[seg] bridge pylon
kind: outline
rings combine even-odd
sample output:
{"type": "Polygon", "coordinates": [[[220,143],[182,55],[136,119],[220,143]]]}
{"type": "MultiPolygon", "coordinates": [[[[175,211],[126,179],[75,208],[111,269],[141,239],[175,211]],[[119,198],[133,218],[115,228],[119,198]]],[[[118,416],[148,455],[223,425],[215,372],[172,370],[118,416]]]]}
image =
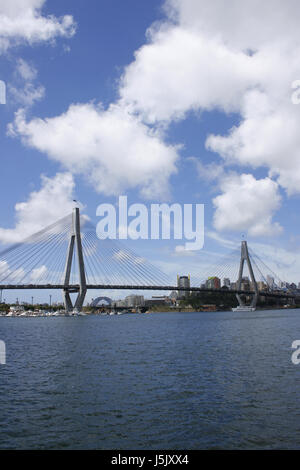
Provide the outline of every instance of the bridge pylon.
{"type": "MultiPolygon", "coordinates": [[[[254,308],[256,307],[257,302],[259,294],[258,288],[254,274],[249,255],[247,243],[246,241],[242,241],[241,244],[241,256],[240,261],[239,274],[237,284],[237,290],[241,289],[242,278],[244,265],[244,264],[246,260],[250,276],[251,281],[254,289],[254,293],[252,301],[250,306],[254,308]]],[[[237,299],[240,307],[245,306],[244,302],[241,298],[240,294],[236,294],[237,299]]]]}
{"type": "Polygon", "coordinates": [[[65,309],[68,313],[74,310],[81,311],[87,290],[84,262],[80,229],[80,212],[78,207],[73,209],[72,220],[72,230],[69,242],[65,266],[64,277],[64,283],[63,294],[65,309]],[[79,273],[79,292],[73,288],[70,285],[70,279],[73,256],[75,246],[76,244],[76,250],[79,273]],[[70,294],[75,292],[78,292],[78,294],[74,306],[73,306],[70,294]]]}

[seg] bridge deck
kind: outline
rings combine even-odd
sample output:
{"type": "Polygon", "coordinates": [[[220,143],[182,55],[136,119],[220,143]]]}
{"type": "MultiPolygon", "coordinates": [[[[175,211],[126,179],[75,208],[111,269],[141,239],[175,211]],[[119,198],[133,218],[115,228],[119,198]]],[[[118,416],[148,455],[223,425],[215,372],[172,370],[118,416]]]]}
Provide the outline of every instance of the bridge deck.
{"type": "MultiPolygon", "coordinates": [[[[187,291],[194,292],[213,293],[238,294],[253,295],[254,291],[237,290],[229,289],[221,289],[193,287],[186,287],[188,288],[174,286],[136,285],[120,285],[88,284],[86,287],[91,290],[149,290],[172,291],[187,291]]],[[[81,289],[78,284],[66,286],[62,284],[27,284],[17,285],[7,284],[9,285],[0,284],[0,290],[46,289],[59,289],[77,292],[81,289]]],[[[291,293],[264,291],[260,291],[259,295],[267,297],[290,298],[300,297],[300,295],[291,293]]]]}

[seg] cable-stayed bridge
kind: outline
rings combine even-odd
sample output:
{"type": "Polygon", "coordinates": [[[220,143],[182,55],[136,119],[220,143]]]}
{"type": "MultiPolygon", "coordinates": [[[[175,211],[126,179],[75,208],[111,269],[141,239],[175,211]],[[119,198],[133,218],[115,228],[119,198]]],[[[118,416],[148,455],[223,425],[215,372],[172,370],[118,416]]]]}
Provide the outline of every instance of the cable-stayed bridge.
{"type": "Polygon", "coordinates": [[[79,208],[75,208],[73,213],[29,237],[22,242],[11,245],[0,253],[0,290],[21,289],[62,289],[66,311],[81,309],[88,289],[105,290],[112,289],[119,290],[188,291],[192,293],[203,292],[217,292],[236,295],[240,305],[244,305],[245,296],[251,297],[251,306],[255,307],[259,296],[291,299],[295,299],[299,294],[284,289],[284,284],[272,270],[256,255],[248,248],[246,240],[231,253],[221,259],[216,265],[206,268],[199,266],[199,272],[192,273],[191,284],[183,286],[174,285],[174,280],[143,258],[139,256],[118,241],[108,239],[102,240],[97,237],[96,228],[84,216],[80,216],[79,208]],[[221,278],[229,285],[221,287],[218,282],[221,278]],[[73,307],[71,293],[76,293],[77,297],[73,307]]]}

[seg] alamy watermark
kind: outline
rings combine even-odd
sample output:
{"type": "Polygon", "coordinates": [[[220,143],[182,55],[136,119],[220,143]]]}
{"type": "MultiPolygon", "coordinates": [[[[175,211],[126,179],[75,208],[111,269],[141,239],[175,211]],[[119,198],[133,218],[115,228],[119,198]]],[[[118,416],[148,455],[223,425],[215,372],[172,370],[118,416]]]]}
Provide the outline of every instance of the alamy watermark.
{"type": "Polygon", "coordinates": [[[135,203],[128,206],[127,196],[120,196],[117,208],[112,204],[106,203],[100,204],[97,208],[96,213],[101,219],[97,225],[97,235],[99,239],[147,239],[156,240],[160,239],[167,240],[171,239],[178,240],[185,241],[184,250],[199,250],[203,248],[204,242],[204,204],[184,204],[174,203],[170,205],[165,203],[161,204],[150,204],[148,208],[145,204],[135,203]]]}
{"type": "Polygon", "coordinates": [[[6,346],[4,341],[0,340],[0,365],[5,365],[6,363],[6,346]]]}
{"type": "Polygon", "coordinates": [[[294,365],[299,365],[300,363],[300,340],[296,340],[292,342],[291,348],[296,350],[292,353],[291,360],[294,365]]]}
{"type": "Polygon", "coordinates": [[[0,104],[6,104],[6,85],[4,81],[2,80],[0,80],[0,104]]]}

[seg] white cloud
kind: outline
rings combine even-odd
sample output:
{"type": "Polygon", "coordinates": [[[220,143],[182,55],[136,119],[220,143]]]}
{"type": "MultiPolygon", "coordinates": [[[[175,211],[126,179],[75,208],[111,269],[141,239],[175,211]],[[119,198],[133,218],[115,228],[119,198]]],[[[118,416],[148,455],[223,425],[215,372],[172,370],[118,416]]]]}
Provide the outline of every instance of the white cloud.
{"type": "Polygon", "coordinates": [[[19,75],[26,81],[33,81],[37,76],[37,71],[35,67],[31,64],[21,58],[19,58],[16,65],[16,69],[19,75]]]}
{"type": "Polygon", "coordinates": [[[138,50],[135,55],[135,61],[127,67],[121,82],[120,96],[122,101],[130,105],[135,112],[139,112],[147,122],[166,121],[183,118],[189,110],[222,108],[227,112],[238,111],[240,101],[243,95],[244,89],[254,83],[256,78],[251,63],[251,57],[239,51],[232,51],[216,37],[209,40],[200,32],[178,26],[165,26],[151,32],[151,42],[138,50]]]}
{"type": "Polygon", "coordinates": [[[209,238],[215,241],[220,245],[228,249],[232,249],[236,248],[237,244],[237,240],[232,239],[234,238],[227,239],[221,236],[216,232],[212,231],[207,231],[205,235],[209,238]]]}
{"type": "Polygon", "coordinates": [[[218,109],[226,113],[235,112],[241,114],[241,123],[226,136],[210,136],[207,141],[207,148],[220,154],[228,164],[237,163],[255,168],[265,166],[270,169],[270,177],[278,177],[278,181],[290,194],[300,191],[299,134],[300,107],[291,104],[291,83],[299,77],[300,40],[298,22],[300,3],[296,0],[285,2],[278,0],[267,0],[263,2],[256,0],[232,0],[229,4],[221,0],[210,2],[206,0],[168,0],[165,7],[169,20],[151,27],[148,34],[149,41],[136,52],[134,62],[128,66],[122,79],[120,92],[121,100],[130,105],[132,110],[141,113],[145,121],[153,123],[185,118],[186,112],[218,109]]]}
{"type": "Polygon", "coordinates": [[[23,111],[19,110],[16,116],[14,124],[10,126],[10,133],[21,135],[25,143],[45,153],[51,158],[59,162],[66,168],[74,173],[81,173],[85,175],[97,191],[110,195],[117,195],[130,188],[139,187],[142,195],[146,197],[153,197],[166,196],[168,192],[168,180],[171,174],[176,171],[177,148],[164,143],[159,133],[152,130],[141,122],[138,117],[129,114],[127,110],[117,105],[112,105],[106,110],[89,102],[88,104],[72,104],[65,113],[57,117],[44,119],[34,119],[27,122],[23,111]]]}
{"type": "Polygon", "coordinates": [[[214,162],[204,165],[200,159],[193,157],[189,157],[188,160],[192,161],[196,166],[197,171],[200,179],[207,182],[218,181],[226,176],[224,165],[221,165],[215,162],[214,162]]]}
{"type": "Polygon", "coordinates": [[[31,192],[26,202],[17,203],[15,207],[16,215],[16,223],[15,228],[10,229],[4,228],[0,228],[0,241],[6,243],[13,243],[23,241],[28,236],[33,234],[72,212],[74,206],[73,199],[73,193],[75,185],[71,173],[58,173],[53,179],[42,175],[42,184],[40,190],[31,192]]]}
{"type": "MultiPolygon", "coordinates": [[[[300,279],[299,276],[300,253],[294,249],[293,250],[289,250],[284,247],[280,246],[272,246],[271,244],[259,243],[252,242],[250,245],[250,249],[258,256],[263,259],[265,264],[283,281],[292,282],[298,283],[300,279]]],[[[265,269],[265,274],[272,274],[265,269]]]]}
{"type": "Polygon", "coordinates": [[[196,31],[200,31],[209,38],[219,37],[223,41],[230,47],[235,49],[246,50],[250,49],[257,50],[261,45],[297,37],[299,43],[298,32],[299,28],[298,17],[300,6],[298,0],[290,0],[284,3],[280,0],[267,0],[263,2],[259,0],[231,0],[229,3],[223,0],[214,0],[214,2],[210,2],[206,0],[166,0],[165,5],[165,9],[169,17],[174,21],[180,23],[180,25],[196,31]]]}
{"type": "Polygon", "coordinates": [[[186,245],[176,245],[175,248],[175,254],[178,254],[180,256],[194,256],[196,255],[196,251],[191,250],[187,250],[185,246],[186,245]]]}
{"type": "Polygon", "coordinates": [[[9,88],[9,93],[13,96],[14,101],[24,106],[29,107],[33,105],[37,101],[41,100],[45,94],[45,90],[43,86],[38,86],[36,87],[31,83],[26,82],[23,88],[18,88],[11,86],[9,88]]]}
{"type": "Polygon", "coordinates": [[[213,199],[213,203],[216,209],[214,216],[214,225],[217,230],[243,231],[247,230],[249,234],[253,236],[276,235],[281,232],[282,228],[277,222],[273,223],[272,218],[275,211],[279,208],[281,199],[278,189],[278,184],[269,178],[257,180],[250,174],[243,174],[241,175],[231,175],[226,177],[221,184],[222,194],[213,199]]]}
{"type": "MultiPolygon", "coordinates": [[[[206,143],[207,148],[221,155],[228,166],[232,163],[254,168],[267,167],[270,177],[247,185],[250,201],[254,192],[253,187],[267,186],[267,196],[278,191],[277,185],[270,178],[274,178],[289,194],[299,192],[300,184],[300,154],[299,119],[300,107],[291,103],[291,84],[299,75],[300,41],[298,23],[300,4],[298,0],[266,0],[262,3],[258,0],[233,0],[229,3],[222,0],[169,0],[165,2],[166,21],[152,25],[148,32],[148,42],[135,53],[135,60],[125,69],[119,88],[120,100],[105,110],[92,104],[72,104],[64,114],[52,118],[27,120],[22,112],[18,113],[11,130],[22,137],[25,143],[43,152],[72,172],[85,174],[96,190],[108,194],[118,194],[127,189],[139,187],[144,196],[162,195],[164,189],[168,189],[169,178],[175,170],[178,149],[163,142],[164,135],[158,133],[157,129],[166,128],[171,121],[182,119],[191,111],[218,110],[228,113],[237,112],[241,118],[240,123],[225,136],[209,136],[206,143]]],[[[272,223],[272,216],[279,204],[275,195],[275,202],[266,204],[266,209],[260,211],[253,205],[248,205],[248,219],[240,210],[235,213],[241,219],[233,225],[244,230],[250,227],[249,219],[256,222],[250,232],[258,234],[278,232],[279,227],[272,223]]],[[[216,203],[231,201],[235,209],[234,200],[230,196],[232,189],[226,187],[216,203]]],[[[215,223],[219,231],[226,227],[217,208],[215,223]]],[[[29,4],[38,8],[43,3],[36,1],[29,4]]],[[[241,176],[240,185],[245,185],[241,176]]]]}
{"type": "Polygon", "coordinates": [[[266,94],[258,91],[253,91],[246,94],[243,100],[243,107],[241,111],[243,119],[240,125],[232,129],[227,136],[212,135],[208,137],[206,144],[207,148],[220,154],[227,163],[237,163],[241,165],[249,165],[255,168],[266,166],[271,177],[278,177],[279,184],[286,189],[288,194],[300,193],[300,136],[299,132],[300,120],[300,108],[290,103],[288,95],[285,102],[277,103],[270,97],[266,97],[266,94]]]}
{"type": "Polygon", "coordinates": [[[68,15],[58,18],[52,15],[46,17],[42,15],[42,8],[45,4],[45,0],[11,0],[7,1],[3,0],[0,3],[0,52],[6,51],[9,47],[23,43],[32,44],[44,41],[49,41],[59,36],[68,37],[72,36],[75,32],[75,24],[72,16],[68,15]]]}
{"type": "Polygon", "coordinates": [[[48,270],[46,266],[44,265],[43,265],[39,267],[32,270],[32,271],[30,274],[30,280],[32,281],[36,281],[40,279],[46,279],[46,275],[48,274],[48,270]]]}
{"type": "Polygon", "coordinates": [[[16,64],[15,77],[9,85],[8,90],[13,99],[16,103],[28,108],[34,104],[34,102],[39,100],[43,98],[45,93],[44,87],[35,83],[37,76],[37,71],[35,67],[31,64],[27,62],[23,59],[19,58],[16,64]]]}
{"type": "MultiPolygon", "coordinates": [[[[206,167],[200,164],[198,169],[206,179],[214,171],[222,193],[214,199],[216,210],[214,221],[216,230],[248,231],[252,235],[279,234],[281,227],[271,219],[280,205],[279,186],[271,178],[278,178],[278,183],[290,193],[300,192],[299,123],[300,107],[291,104],[291,83],[299,77],[299,24],[300,3],[296,0],[285,2],[281,0],[231,0],[230,4],[220,0],[169,0],[165,8],[171,20],[150,29],[148,43],[137,51],[135,61],[127,67],[120,85],[120,102],[105,110],[92,104],[72,104],[64,114],[52,118],[27,120],[23,111],[18,112],[11,132],[21,136],[25,143],[45,153],[71,172],[84,174],[97,190],[109,194],[120,194],[123,190],[139,186],[144,196],[161,195],[168,186],[169,177],[176,170],[177,148],[164,144],[163,135],[144,124],[154,123],[157,127],[173,120],[184,119],[188,112],[217,109],[227,113],[236,112],[242,117],[240,123],[225,136],[210,136],[207,140],[207,148],[221,155],[227,165],[236,164],[256,168],[263,166],[269,169],[269,177],[257,180],[251,175],[225,174],[223,168],[216,164],[206,167]]],[[[74,32],[74,20],[68,16],[59,19],[40,15],[44,0],[12,0],[0,3],[0,52],[15,44],[48,41],[58,36],[71,36],[74,32]]],[[[41,190],[31,193],[27,201],[16,205],[16,227],[12,229],[0,229],[0,240],[5,242],[18,241],[71,211],[74,181],[68,172],[51,179],[43,177],[41,190]]],[[[16,96],[25,107],[33,103],[37,86],[26,90],[25,84],[22,95],[16,96]]],[[[25,82],[34,82],[36,75],[29,65],[19,63],[18,70],[25,82]]],[[[279,259],[293,263],[294,274],[297,278],[298,255],[282,250],[277,254],[279,259]]],[[[179,261],[175,260],[172,270],[176,275],[179,261]]],[[[179,245],[176,249],[177,256],[185,254],[179,245]]],[[[210,236],[227,243],[217,233],[210,236]]],[[[276,250],[270,249],[268,253],[271,259],[276,250]]],[[[263,255],[268,246],[261,245],[263,255]]],[[[211,257],[207,256],[207,264],[211,264],[211,257]]],[[[195,273],[200,264],[195,262],[195,273]]],[[[184,267],[189,271],[190,262],[184,267]]]]}

